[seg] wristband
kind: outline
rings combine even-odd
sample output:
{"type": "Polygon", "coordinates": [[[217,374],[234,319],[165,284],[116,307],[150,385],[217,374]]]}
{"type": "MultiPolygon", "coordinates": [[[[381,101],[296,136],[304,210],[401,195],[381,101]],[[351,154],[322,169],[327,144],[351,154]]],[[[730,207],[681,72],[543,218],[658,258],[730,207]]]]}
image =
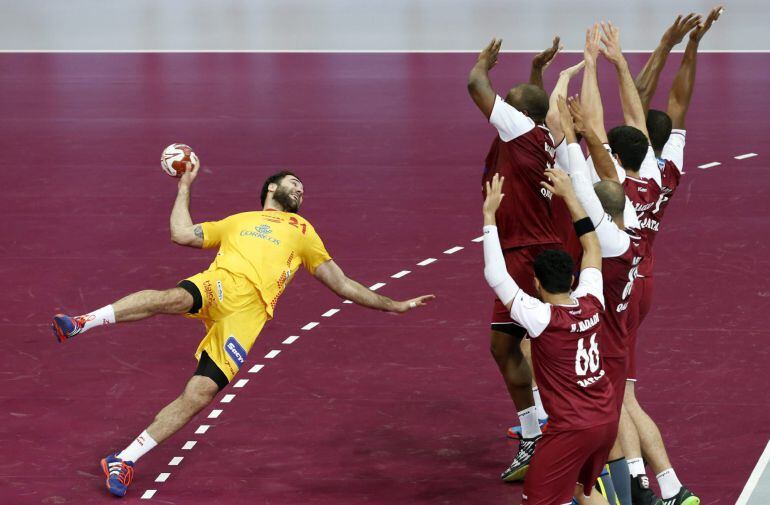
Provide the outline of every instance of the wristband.
{"type": "Polygon", "coordinates": [[[574,223],[574,228],[578,238],[588,233],[595,231],[595,228],[590,218],[589,217],[585,217],[575,222],[574,223]]]}

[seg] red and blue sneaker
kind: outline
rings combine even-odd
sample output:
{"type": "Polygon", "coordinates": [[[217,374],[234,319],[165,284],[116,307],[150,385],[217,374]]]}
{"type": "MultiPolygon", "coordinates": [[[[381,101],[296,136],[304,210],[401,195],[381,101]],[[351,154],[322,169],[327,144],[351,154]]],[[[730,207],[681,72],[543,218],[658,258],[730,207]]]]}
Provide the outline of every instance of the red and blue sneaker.
{"type": "Polygon", "coordinates": [[[117,453],[105,457],[101,461],[101,466],[106,478],[106,486],[110,493],[121,498],[126,494],[127,490],[133,479],[134,473],[134,463],[130,461],[125,461],[117,457],[117,453]]]}
{"type": "Polygon", "coordinates": [[[72,317],[64,314],[55,314],[51,327],[58,341],[63,342],[83,331],[84,326],[86,321],[85,317],[81,316],[72,317]]]}
{"type": "MultiPolygon", "coordinates": [[[[517,440],[521,438],[521,426],[511,426],[507,431],[507,437],[517,440]]],[[[547,417],[538,420],[540,426],[541,432],[545,431],[547,427],[548,418],[547,417]]]]}

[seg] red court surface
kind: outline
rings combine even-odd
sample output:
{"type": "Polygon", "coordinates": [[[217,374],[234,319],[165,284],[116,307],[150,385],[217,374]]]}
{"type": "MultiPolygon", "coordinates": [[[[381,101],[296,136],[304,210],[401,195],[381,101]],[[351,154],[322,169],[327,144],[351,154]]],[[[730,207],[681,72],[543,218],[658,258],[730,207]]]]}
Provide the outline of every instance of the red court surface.
{"type": "MultiPolygon", "coordinates": [[[[354,278],[368,285],[384,281],[381,292],[396,298],[434,292],[439,298],[427,308],[398,317],[345,304],[304,273],[291,285],[238,377],[249,383],[223,392],[237,396],[203,411],[189,426],[138,462],[135,482],[124,502],[135,504],[148,489],[157,491],[147,503],[308,504],[520,504],[521,485],[503,485],[497,476],[510,462],[515,446],[503,436],[515,413],[487,347],[492,296],[482,277],[481,231],[480,178],[483,160],[494,132],[468,99],[464,82],[474,54],[0,54],[0,220],[1,335],[5,346],[0,358],[0,504],[114,503],[104,488],[98,458],[127,445],[180,390],[195,367],[193,352],[204,331],[201,323],[170,316],[92,331],[60,346],[48,327],[54,312],[81,313],[104,305],[133,290],[167,287],[207,267],[214,253],[177,247],[169,240],[168,223],[176,182],[161,173],[158,162],[161,149],[174,141],[192,144],[205,164],[193,189],[192,216],[198,222],[256,208],[263,178],[282,168],[296,170],[306,185],[305,216],[315,225],[336,261],[354,278]],[[343,309],[332,317],[320,317],[331,308],[343,309]],[[160,473],[171,473],[165,483],[154,482],[160,473]],[[404,269],[412,272],[397,280],[390,276],[404,269]],[[211,426],[205,434],[194,434],[201,424],[211,426]],[[258,373],[247,373],[254,364],[265,365],[258,373]],[[311,330],[299,329],[309,322],[321,322],[311,330]],[[439,261],[418,267],[428,257],[439,261]]],[[[678,476],[708,504],[733,504],[768,439],[768,339],[770,335],[770,260],[766,237],[770,229],[770,179],[767,174],[769,54],[708,54],[700,56],[696,91],[688,120],[687,173],[666,216],[657,244],[654,306],[642,330],[638,395],[660,425],[678,476]]],[[[528,55],[505,54],[492,75],[499,90],[528,77],[528,55]]],[[[601,76],[609,125],[620,120],[614,73],[603,67],[601,76]]],[[[672,54],[655,103],[662,105],[680,56],[672,54]]],[[[579,55],[560,55],[554,67],[575,63],[579,55]]],[[[633,69],[641,68],[644,55],[630,55],[633,69]]],[[[558,69],[549,69],[546,85],[553,84],[558,69]]]]}

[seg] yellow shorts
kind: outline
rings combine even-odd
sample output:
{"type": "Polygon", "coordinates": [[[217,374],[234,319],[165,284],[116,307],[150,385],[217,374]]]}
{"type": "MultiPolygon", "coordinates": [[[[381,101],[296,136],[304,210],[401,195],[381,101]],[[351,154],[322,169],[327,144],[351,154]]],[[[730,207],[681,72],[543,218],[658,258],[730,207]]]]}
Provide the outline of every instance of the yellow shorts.
{"type": "Polygon", "coordinates": [[[245,361],[247,355],[268,319],[264,303],[257,289],[243,277],[235,275],[223,269],[216,269],[203,272],[186,279],[197,287],[202,299],[201,307],[196,313],[186,315],[191,318],[202,319],[208,331],[196,350],[195,357],[199,360],[204,350],[227,377],[230,382],[245,361]]]}

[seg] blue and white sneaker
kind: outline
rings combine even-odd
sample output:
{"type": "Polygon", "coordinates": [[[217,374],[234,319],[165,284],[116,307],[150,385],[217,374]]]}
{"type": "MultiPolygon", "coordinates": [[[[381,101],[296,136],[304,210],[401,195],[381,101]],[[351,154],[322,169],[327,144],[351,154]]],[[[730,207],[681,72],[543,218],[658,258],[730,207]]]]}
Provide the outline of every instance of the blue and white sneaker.
{"type": "Polygon", "coordinates": [[[130,461],[125,461],[117,457],[117,453],[105,457],[101,461],[101,466],[106,478],[106,486],[109,492],[115,496],[122,497],[126,494],[127,490],[133,479],[134,475],[134,463],[130,461]]]}
{"type": "Polygon", "coordinates": [[[83,331],[84,326],[86,321],[86,317],[80,316],[73,317],[63,314],[55,314],[51,327],[58,341],[63,342],[83,331]]]}
{"type": "MultiPolygon", "coordinates": [[[[507,437],[517,440],[521,438],[521,426],[511,426],[507,431],[507,437]]],[[[544,432],[547,426],[548,418],[537,419],[540,426],[541,432],[544,432]]]]}

